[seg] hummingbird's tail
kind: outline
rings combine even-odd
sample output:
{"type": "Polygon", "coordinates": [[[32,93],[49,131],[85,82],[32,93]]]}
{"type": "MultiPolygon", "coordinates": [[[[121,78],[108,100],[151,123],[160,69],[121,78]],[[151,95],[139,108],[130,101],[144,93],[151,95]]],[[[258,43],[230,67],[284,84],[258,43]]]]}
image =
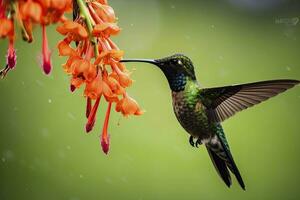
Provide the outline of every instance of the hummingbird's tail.
{"type": "Polygon", "coordinates": [[[206,145],[207,150],[212,161],[216,170],[227,186],[230,187],[232,183],[231,180],[230,172],[229,172],[225,161],[222,159],[213,151],[207,146],[206,145]]]}
{"type": "Polygon", "coordinates": [[[231,153],[229,147],[222,129],[222,127],[220,127],[220,129],[216,135],[211,139],[209,143],[205,144],[211,159],[219,175],[223,180],[228,187],[232,186],[231,185],[231,178],[229,170],[234,174],[240,186],[245,190],[245,185],[238,169],[235,163],[231,153]]]}

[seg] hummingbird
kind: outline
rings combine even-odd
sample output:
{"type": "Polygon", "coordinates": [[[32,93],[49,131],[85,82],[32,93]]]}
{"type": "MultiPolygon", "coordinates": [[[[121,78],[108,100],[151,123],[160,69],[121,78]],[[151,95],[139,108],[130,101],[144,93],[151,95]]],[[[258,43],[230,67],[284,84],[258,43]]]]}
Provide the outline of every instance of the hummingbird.
{"type": "Polygon", "coordinates": [[[216,170],[221,178],[229,188],[232,185],[230,171],[234,174],[241,188],[245,190],[245,185],[241,175],[230,150],[221,122],[229,118],[238,112],[253,106],[289,89],[300,83],[300,80],[291,80],[287,79],[277,80],[272,80],[220,87],[208,88],[203,88],[198,82],[195,75],[194,66],[191,60],[186,56],[182,54],[176,54],[171,56],[160,59],[124,59],[119,62],[140,62],[152,64],[160,69],[167,78],[171,92],[174,112],[178,121],[190,136],[188,141],[193,147],[197,147],[202,144],[206,147],[207,151],[216,170]]]}

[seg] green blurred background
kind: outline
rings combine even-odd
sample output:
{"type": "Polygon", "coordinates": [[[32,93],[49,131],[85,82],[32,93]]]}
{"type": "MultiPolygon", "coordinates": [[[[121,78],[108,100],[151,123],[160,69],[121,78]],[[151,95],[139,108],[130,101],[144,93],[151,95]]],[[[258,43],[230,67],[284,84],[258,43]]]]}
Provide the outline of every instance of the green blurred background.
{"type": "MultiPolygon", "coordinates": [[[[38,57],[41,44],[40,28],[36,28],[34,45],[28,45],[22,42],[17,43],[18,64],[16,70],[10,72],[5,80],[0,81],[0,102],[1,106],[0,125],[0,200],[28,199],[33,200],[79,200],[120,199],[125,200],[180,199],[296,199],[300,199],[299,147],[300,91],[298,87],[264,103],[237,115],[223,124],[235,159],[246,184],[247,192],[242,191],[234,178],[232,189],[227,188],[219,178],[204,148],[195,149],[188,144],[188,136],[177,122],[172,110],[170,92],[166,80],[158,69],[146,64],[127,64],[128,69],[134,70],[133,78],[136,82],[128,91],[147,112],[142,116],[125,119],[113,111],[109,129],[111,136],[111,150],[108,156],[102,154],[99,142],[99,138],[106,107],[102,101],[95,130],[89,135],[84,133],[85,116],[85,101],[80,90],[73,94],[69,93],[69,77],[62,71],[61,64],[65,62],[65,58],[59,58],[56,49],[56,42],[61,38],[52,26],[48,31],[51,49],[53,49],[53,73],[48,77],[43,75],[39,67],[38,57]]],[[[153,0],[149,1],[131,0],[110,0],[119,18],[119,23],[123,30],[122,34],[114,39],[121,49],[125,49],[127,58],[158,58],[178,52],[188,55],[194,62],[196,72],[200,83],[207,87],[280,78],[291,78],[300,79],[300,13],[300,1],[268,0],[213,0],[209,1],[189,0],[153,0]]],[[[3,67],[7,42],[0,40],[1,63],[3,67]]]]}

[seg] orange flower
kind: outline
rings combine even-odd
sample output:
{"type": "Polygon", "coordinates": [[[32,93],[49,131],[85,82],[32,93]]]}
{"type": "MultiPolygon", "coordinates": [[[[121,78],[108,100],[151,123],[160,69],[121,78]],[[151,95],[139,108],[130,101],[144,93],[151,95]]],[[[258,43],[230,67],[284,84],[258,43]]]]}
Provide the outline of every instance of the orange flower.
{"type": "Polygon", "coordinates": [[[101,137],[101,145],[102,149],[105,154],[108,154],[109,149],[110,145],[110,137],[107,130],[108,128],[109,119],[111,110],[112,103],[109,103],[108,106],[106,113],[106,115],[104,123],[102,132],[101,137]]]}
{"type": "Polygon", "coordinates": [[[76,51],[72,48],[70,46],[70,41],[69,43],[66,39],[61,41],[60,41],[57,46],[59,51],[59,56],[73,56],[77,55],[76,51]]]}
{"type": "Polygon", "coordinates": [[[111,76],[110,76],[106,78],[108,79],[106,80],[105,80],[111,89],[113,93],[117,94],[118,95],[123,95],[125,92],[125,90],[116,79],[111,76]]]}
{"type": "Polygon", "coordinates": [[[33,0],[29,0],[22,4],[20,6],[20,13],[23,20],[28,21],[40,22],[41,21],[42,13],[42,8],[40,4],[33,1],[33,0]]]}
{"type": "Polygon", "coordinates": [[[112,35],[116,35],[120,32],[120,28],[114,23],[103,23],[101,24],[97,24],[94,28],[92,32],[93,36],[97,37],[101,37],[108,38],[112,35]]]}
{"type": "Polygon", "coordinates": [[[90,65],[89,63],[91,63],[87,60],[83,59],[78,59],[77,61],[73,63],[72,68],[72,75],[75,76],[82,75],[83,77],[83,73],[89,69],[90,65]]]}
{"type": "Polygon", "coordinates": [[[110,6],[95,2],[92,2],[92,6],[95,11],[95,12],[101,20],[112,23],[116,22],[116,18],[113,8],[111,7],[110,6]]]}
{"type": "Polygon", "coordinates": [[[96,0],[100,3],[106,5],[108,4],[107,0],[96,0]]]}
{"type": "Polygon", "coordinates": [[[112,59],[114,61],[120,61],[122,58],[124,54],[124,51],[118,50],[116,50],[112,49],[114,50],[104,51],[97,57],[97,58],[94,63],[96,65],[98,65],[101,61],[104,64],[111,64],[112,59]]]}
{"type": "Polygon", "coordinates": [[[88,115],[88,120],[86,124],[86,132],[89,133],[93,128],[95,123],[97,111],[98,109],[101,97],[98,97],[96,100],[96,101],[91,111],[90,112],[89,117],[88,115]]]}
{"type": "Polygon", "coordinates": [[[41,19],[39,23],[42,24],[46,24],[55,23],[61,20],[62,20],[63,15],[66,11],[67,12],[71,11],[72,4],[72,0],[34,0],[36,1],[41,5],[42,9],[42,14],[41,19]]]}
{"type": "Polygon", "coordinates": [[[5,18],[1,18],[0,21],[0,37],[8,37],[13,38],[14,36],[14,30],[13,21],[10,19],[5,18]]]}
{"type": "Polygon", "coordinates": [[[108,102],[118,102],[119,100],[116,94],[114,93],[113,92],[107,83],[108,82],[103,81],[102,84],[102,91],[105,98],[108,102]]]}
{"type": "Polygon", "coordinates": [[[86,85],[85,92],[84,90],[85,96],[86,96],[92,99],[96,99],[100,97],[102,93],[102,80],[101,73],[98,73],[97,77],[91,82],[88,82],[86,85]]]}
{"type": "Polygon", "coordinates": [[[11,69],[13,69],[16,65],[17,60],[16,51],[14,48],[14,44],[12,40],[10,40],[8,49],[6,59],[7,66],[11,69]]]}
{"type": "Polygon", "coordinates": [[[67,35],[72,39],[70,40],[79,41],[86,39],[88,36],[88,34],[85,28],[80,24],[79,23],[68,20],[67,20],[60,26],[58,26],[56,30],[63,35],[67,35]]]}
{"type": "Polygon", "coordinates": [[[50,74],[52,68],[51,61],[51,53],[48,47],[48,41],[46,33],[46,28],[44,24],[42,27],[42,66],[43,70],[46,75],[50,74]]]}
{"type": "Polygon", "coordinates": [[[127,95],[125,95],[125,97],[116,104],[116,108],[115,108],[117,112],[121,112],[125,117],[129,115],[139,115],[143,114],[143,112],[140,108],[136,101],[127,95]]]}
{"type": "Polygon", "coordinates": [[[73,76],[71,80],[71,84],[70,89],[72,93],[75,89],[80,87],[84,82],[85,81],[81,78],[83,77],[77,77],[73,76]]]}
{"type": "Polygon", "coordinates": [[[83,76],[84,76],[86,81],[89,82],[90,82],[95,79],[95,78],[97,75],[97,71],[96,66],[89,62],[89,66],[87,70],[83,72],[83,76]]]}
{"type": "Polygon", "coordinates": [[[65,64],[62,65],[66,73],[71,74],[72,72],[72,68],[73,64],[77,62],[77,61],[81,59],[81,57],[77,56],[70,56],[65,64]]]}

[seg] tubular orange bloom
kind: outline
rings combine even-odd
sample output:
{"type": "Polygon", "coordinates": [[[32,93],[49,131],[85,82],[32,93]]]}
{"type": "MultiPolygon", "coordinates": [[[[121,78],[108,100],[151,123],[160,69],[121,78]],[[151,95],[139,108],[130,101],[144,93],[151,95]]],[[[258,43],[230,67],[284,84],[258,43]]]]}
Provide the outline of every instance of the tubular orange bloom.
{"type": "Polygon", "coordinates": [[[14,45],[12,40],[11,42],[10,40],[8,49],[6,59],[7,66],[11,69],[13,69],[16,65],[17,60],[16,51],[14,48],[14,45]]]}
{"type": "Polygon", "coordinates": [[[51,62],[51,53],[48,47],[48,41],[46,33],[46,28],[44,24],[42,27],[42,37],[43,35],[42,42],[42,59],[43,57],[42,66],[43,70],[46,75],[48,75],[51,71],[52,67],[51,62]]]}
{"type": "Polygon", "coordinates": [[[42,8],[40,4],[35,2],[32,0],[27,0],[25,3],[20,5],[20,12],[22,19],[26,21],[29,20],[29,21],[31,20],[35,22],[39,22],[41,21],[42,13],[42,8]]]}
{"type": "Polygon", "coordinates": [[[99,18],[101,18],[102,21],[104,21],[112,23],[116,22],[116,17],[114,11],[111,6],[106,5],[96,2],[92,2],[92,6],[99,18]]]}
{"type": "Polygon", "coordinates": [[[108,38],[112,35],[116,35],[120,32],[120,28],[114,23],[110,23],[106,22],[108,23],[97,24],[94,28],[92,32],[93,36],[97,37],[101,37],[108,38]]]}
{"type": "Polygon", "coordinates": [[[125,92],[125,90],[116,79],[111,76],[110,76],[104,81],[106,81],[113,93],[117,94],[118,95],[123,95],[125,92]]]}
{"type": "Polygon", "coordinates": [[[71,84],[70,88],[71,92],[75,91],[75,89],[80,87],[84,82],[84,79],[81,77],[79,77],[73,76],[71,80],[71,84]]]}
{"type": "Polygon", "coordinates": [[[62,25],[58,26],[56,30],[63,35],[67,35],[72,39],[70,40],[79,41],[86,39],[88,36],[88,34],[85,28],[80,24],[79,23],[68,20],[66,20],[62,25]]]}
{"type": "Polygon", "coordinates": [[[116,108],[115,108],[117,112],[121,112],[125,117],[131,115],[139,115],[143,114],[143,112],[140,108],[136,101],[127,95],[125,95],[123,99],[122,99],[116,104],[116,108]]]}
{"type": "Polygon", "coordinates": [[[79,75],[83,76],[83,73],[88,70],[88,69],[90,66],[89,61],[84,59],[78,59],[77,61],[73,63],[72,68],[72,74],[73,76],[77,76],[79,75]]]}
{"type": "Polygon", "coordinates": [[[66,12],[71,11],[72,4],[72,0],[33,0],[35,1],[40,5],[42,9],[42,14],[39,23],[41,24],[45,24],[56,23],[62,20],[63,20],[63,14],[66,12]]]}
{"type": "Polygon", "coordinates": [[[109,103],[108,106],[106,113],[106,115],[103,127],[101,138],[101,145],[102,149],[105,154],[108,154],[109,149],[110,145],[110,137],[107,130],[108,128],[109,119],[111,110],[112,103],[109,103]]]}
{"type": "Polygon", "coordinates": [[[113,92],[107,83],[108,82],[103,81],[102,84],[102,91],[105,98],[108,102],[117,102],[119,101],[118,96],[114,93],[113,92]]]}
{"type": "Polygon", "coordinates": [[[88,82],[86,85],[85,92],[84,90],[85,96],[86,96],[92,99],[96,99],[100,97],[102,93],[102,78],[100,73],[98,71],[98,74],[96,78],[91,82],[88,82]]]}
{"type": "Polygon", "coordinates": [[[108,1],[106,0],[95,0],[98,2],[104,5],[108,5],[108,1]]]}
{"type": "Polygon", "coordinates": [[[14,36],[14,30],[13,21],[10,19],[4,18],[0,18],[0,37],[4,38],[5,37],[13,38],[14,36]]]}
{"type": "Polygon", "coordinates": [[[124,72],[121,71],[117,65],[113,62],[112,64],[112,68],[114,69],[116,73],[114,74],[113,75],[115,79],[119,81],[120,85],[125,88],[130,86],[131,85],[133,81],[130,78],[128,73],[124,72]]]}
{"type": "Polygon", "coordinates": [[[98,97],[96,100],[96,101],[91,111],[90,112],[86,126],[86,132],[88,133],[93,129],[95,122],[96,118],[96,114],[98,109],[101,97],[98,97]]]}
{"type": "Polygon", "coordinates": [[[67,39],[63,39],[65,40],[60,41],[57,46],[59,51],[59,56],[73,56],[77,55],[76,51],[72,48],[70,46],[70,42],[67,41],[67,39]]]}
{"type": "Polygon", "coordinates": [[[99,63],[106,64],[111,64],[111,61],[120,61],[122,58],[124,54],[124,51],[119,50],[115,50],[113,49],[111,50],[103,51],[96,59],[94,63],[96,65],[101,64],[99,63]]]}
{"type": "Polygon", "coordinates": [[[62,65],[66,73],[71,74],[72,72],[72,66],[82,58],[80,57],[76,55],[77,56],[70,56],[65,64],[62,65]]]}
{"type": "Polygon", "coordinates": [[[97,71],[96,66],[89,62],[89,66],[87,70],[83,72],[83,75],[85,79],[87,82],[92,82],[90,81],[94,80],[97,75],[97,71]]]}

